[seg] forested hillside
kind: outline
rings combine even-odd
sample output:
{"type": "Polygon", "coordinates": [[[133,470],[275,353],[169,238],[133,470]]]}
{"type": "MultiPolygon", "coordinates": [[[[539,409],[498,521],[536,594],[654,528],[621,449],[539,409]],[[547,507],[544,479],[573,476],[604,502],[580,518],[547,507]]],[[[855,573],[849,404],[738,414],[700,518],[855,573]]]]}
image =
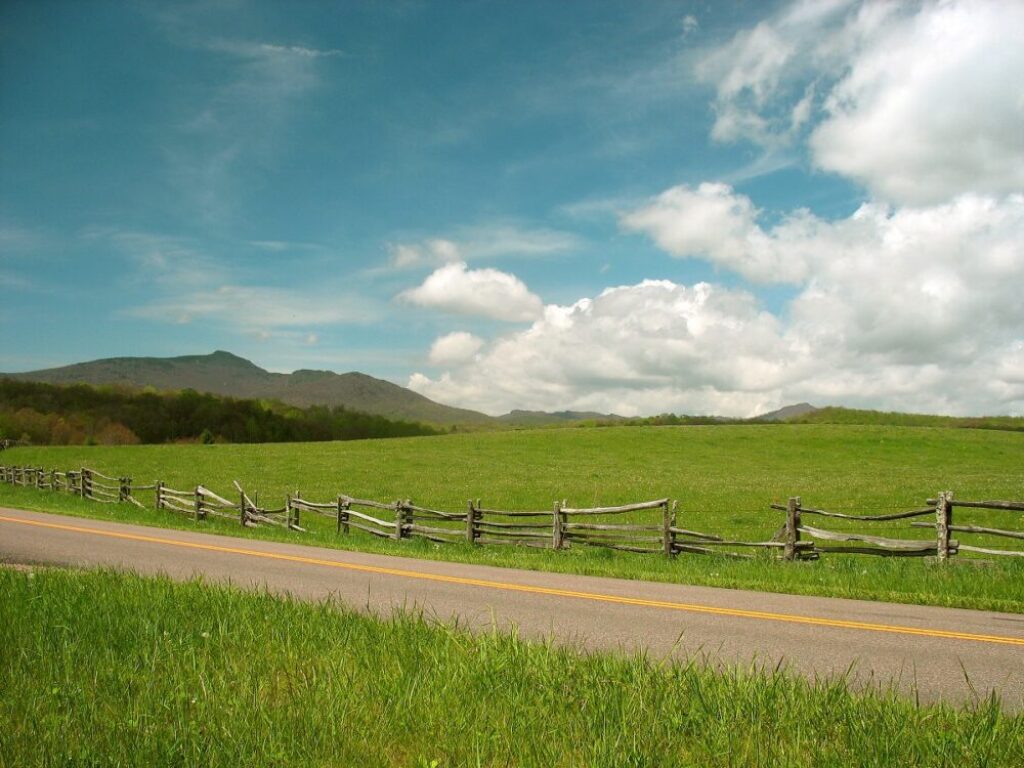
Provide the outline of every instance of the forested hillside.
{"type": "Polygon", "coordinates": [[[137,391],[119,387],[95,387],[81,384],[64,386],[0,378],[0,438],[35,444],[110,444],[159,443],[183,441],[274,442],[341,440],[438,434],[434,428],[413,422],[398,421],[337,406],[292,407],[279,402],[229,398],[187,390],[176,392],[137,391]]]}

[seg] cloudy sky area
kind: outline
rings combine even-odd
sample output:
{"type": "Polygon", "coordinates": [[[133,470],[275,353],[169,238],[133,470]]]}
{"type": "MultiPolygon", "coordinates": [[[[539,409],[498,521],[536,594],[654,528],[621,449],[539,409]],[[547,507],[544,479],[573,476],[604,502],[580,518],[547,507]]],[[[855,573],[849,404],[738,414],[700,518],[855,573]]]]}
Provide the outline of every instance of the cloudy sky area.
{"type": "Polygon", "coordinates": [[[498,414],[514,408],[749,415],[793,402],[963,414],[1024,412],[1024,3],[1015,1],[712,3],[662,2],[521,2],[273,3],[227,0],[188,4],[28,1],[0,5],[0,370],[27,370],[107,356],[192,354],[226,348],[272,370],[359,370],[408,386],[438,401],[498,414]]]}

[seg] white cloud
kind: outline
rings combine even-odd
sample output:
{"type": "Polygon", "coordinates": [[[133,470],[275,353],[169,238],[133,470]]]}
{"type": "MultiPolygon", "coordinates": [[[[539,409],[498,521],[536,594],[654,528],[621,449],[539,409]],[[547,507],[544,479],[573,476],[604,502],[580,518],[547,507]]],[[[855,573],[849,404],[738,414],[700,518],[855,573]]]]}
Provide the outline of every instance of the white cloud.
{"type": "Polygon", "coordinates": [[[1024,3],[970,1],[927,4],[920,13],[871,36],[850,63],[848,73],[839,81],[826,100],[827,117],[809,139],[818,166],[857,180],[881,198],[913,204],[939,202],[963,192],[1001,194],[1024,189],[1024,97],[1020,81],[1024,68],[1024,3]]]}
{"type": "Polygon", "coordinates": [[[398,270],[428,266],[434,266],[463,260],[459,246],[450,240],[439,238],[435,238],[419,243],[393,243],[388,246],[390,253],[390,266],[398,270]]]}
{"type": "Polygon", "coordinates": [[[215,81],[197,80],[182,92],[182,103],[172,108],[184,117],[162,141],[168,175],[193,213],[209,223],[220,224],[231,219],[243,191],[241,176],[264,173],[275,166],[288,140],[288,130],[306,96],[321,86],[324,73],[332,60],[345,56],[343,50],[321,49],[283,43],[207,36],[206,30],[181,18],[168,18],[167,25],[170,39],[204,56],[213,57],[221,78],[215,81]]]}
{"type": "Polygon", "coordinates": [[[1001,195],[1024,189],[1024,104],[1018,79],[1024,68],[1024,5],[986,0],[954,0],[897,4],[835,0],[831,2],[796,2],[752,28],[740,31],[729,43],[706,52],[698,68],[699,77],[716,87],[714,138],[721,141],[750,140],[773,151],[809,135],[812,160],[818,167],[857,180],[879,199],[914,205],[942,202],[967,192],[1001,195]]]}
{"type": "Polygon", "coordinates": [[[977,350],[988,330],[1005,335],[1024,329],[1024,305],[1016,294],[1024,276],[1024,197],[1016,194],[1003,200],[967,194],[943,205],[893,209],[881,204],[866,203],[848,218],[830,222],[805,211],[794,211],[769,230],[758,225],[752,201],[722,185],[703,185],[695,191],[685,187],[673,188],[623,219],[627,226],[648,233],[662,247],[674,255],[702,257],[751,279],[769,282],[793,282],[804,287],[788,311],[794,320],[805,325],[804,334],[848,350],[893,352],[924,357],[941,351],[977,350]]]}
{"type": "Polygon", "coordinates": [[[1019,296],[1024,275],[1024,195],[999,198],[965,195],[943,205],[896,209],[869,202],[848,218],[830,222],[798,210],[770,229],[761,228],[750,201],[717,184],[697,189],[677,188],[661,196],[631,222],[682,256],[692,252],[748,276],[795,283],[799,292],[778,315],[765,311],[750,293],[701,283],[691,287],[658,280],[614,288],[570,306],[549,306],[529,329],[497,338],[467,366],[454,365],[440,377],[414,376],[409,385],[431,398],[493,412],[519,408],[598,410],[627,414],[671,411],[749,415],[798,400],[896,409],[954,413],[1024,413],[1024,305],[1019,296]],[[679,227],[672,220],[680,201],[707,213],[690,219],[684,204],[679,227]]]}
{"type": "Polygon", "coordinates": [[[201,322],[252,335],[262,340],[279,337],[310,345],[318,344],[317,334],[301,329],[339,324],[363,324],[374,321],[379,315],[379,302],[350,295],[343,286],[321,282],[304,289],[255,285],[188,239],[147,232],[92,227],[80,235],[85,242],[98,241],[108,245],[123,256],[129,268],[123,271],[121,280],[136,287],[145,286],[150,301],[123,310],[128,316],[178,324],[201,322]],[[285,334],[279,329],[292,329],[285,334]]]}
{"type": "MultiPolygon", "coordinates": [[[[149,304],[132,308],[128,312],[130,316],[181,324],[200,321],[213,322],[242,331],[270,331],[274,329],[332,325],[342,323],[371,323],[374,317],[374,309],[364,301],[350,301],[341,295],[322,288],[312,291],[242,285],[225,284],[203,290],[195,290],[167,295],[149,304]]],[[[310,332],[302,337],[305,344],[315,344],[318,337],[310,332]]]]}
{"type": "Polygon", "coordinates": [[[477,261],[510,256],[519,257],[535,257],[572,250],[580,246],[580,239],[574,233],[542,228],[529,228],[505,224],[497,224],[465,228],[446,238],[431,238],[416,242],[389,243],[390,266],[395,269],[405,269],[426,266],[435,266],[458,261],[477,261]]]}
{"type": "Polygon", "coordinates": [[[481,338],[467,332],[453,332],[436,339],[432,345],[429,354],[429,361],[435,365],[447,365],[463,363],[473,359],[483,346],[484,342],[481,338]]]}
{"type": "MultiPolygon", "coordinates": [[[[703,183],[696,189],[683,185],[669,189],[642,207],[625,214],[622,218],[623,225],[632,230],[646,233],[664,250],[677,257],[702,257],[760,282],[788,282],[801,280],[806,274],[804,254],[797,250],[780,246],[777,237],[763,231],[756,222],[758,212],[750,199],[742,195],[736,195],[728,185],[717,183],[703,183]]],[[[799,226],[797,219],[805,214],[797,214],[789,225],[799,226]]]]}
{"type": "Polygon", "coordinates": [[[707,51],[697,65],[697,77],[715,88],[713,138],[719,141],[749,140],[764,146],[773,147],[790,142],[807,118],[811,103],[805,103],[808,84],[834,70],[842,53],[837,38],[829,45],[823,45],[823,38],[833,38],[851,4],[850,0],[804,1],[787,6],[772,18],[740,31],[727,43],[707,51]]]}
{"type": "Polygon", "coordinates": [[[515,322],[533,320],[541,314],[542,306],[540,299],[529,291],[525,284],[513,275],[493,269],[469,270],[465,262],[457,262],[438,268],[419,286],[401,293],[398,298],[416,305],[456,314],[470,315],[515,322]]]}
{"type": "Polygon", "coordinates": [[[608,289],[594,299],[583,299],[571,306],[550,305],[529,329],[502,337],[469,365],[432,379],[418,373],[410,379],[409,386],[431,398],[497,413],[515,408],[603,410],[632,414],[673,409],[750,410],[771,402],[771,389],[792,378],[789,344],[782,336],[777,319],[759,309],[751,294],[699,284],[689,288],[666,281],[645,281],[637,285],[608,289]]]}

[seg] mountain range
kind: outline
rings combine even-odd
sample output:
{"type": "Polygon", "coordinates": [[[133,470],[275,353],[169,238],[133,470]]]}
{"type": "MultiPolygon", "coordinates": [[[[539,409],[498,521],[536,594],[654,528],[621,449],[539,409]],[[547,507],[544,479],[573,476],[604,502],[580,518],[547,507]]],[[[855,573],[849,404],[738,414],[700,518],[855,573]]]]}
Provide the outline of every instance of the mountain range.
{"type": "Polygon", "coordinates": [[[446,406],[393,383],[356,372],[340,374],[319,370],[298,370],[290,374],[275,373],[264,370],[250,361],[225,351],[217,351],[211,354],[167,358],[141,357],[109,358],[43,370],[3,375],[11,379],[61,384],[119,385],[135,388],[152,387],[159,390],[193,389],[197,391],[238,398],[272,399],[300,407],[315,405],[338,406],[397,419],[447,426],[497,423],[494,418],[475,411],[446,406]]]}
{"type": "MultiPolygon", "coordinates": [[[[11,379],[59,384],[119,385],[134,388],[151,387],[160,390],[188,389],[237,398],[271,399],[301,407],[316,405],[337,406],[396,419],[422,422],[442,426],[513,426],[532,427],[568,424],[585,420],[618,421],[621,416],[591,412],[566,411],[552,412],[517,410],[496,418],[476,411],[443,405],[394,383],[357,372],[339,374],[330,371],[301,369],[289,374],[268,372],[250,361],[226,351],[216,351],[210,354],[166,358],[146,357],[115,357],[23,373],[0,374],[11,379]]],[[[813,406],[802,402],[758,417],[762,421],[783,421],[815,411],[813,406]]]]}

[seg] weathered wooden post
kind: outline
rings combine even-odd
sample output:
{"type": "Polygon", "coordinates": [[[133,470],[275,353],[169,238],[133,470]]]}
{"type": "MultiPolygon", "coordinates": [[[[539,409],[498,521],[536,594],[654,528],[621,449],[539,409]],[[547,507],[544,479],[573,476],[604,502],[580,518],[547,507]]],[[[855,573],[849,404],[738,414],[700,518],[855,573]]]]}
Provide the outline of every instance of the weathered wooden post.
{"type": "Polygon", "coordinates": [[[563,528],[564,517],[562,512],[563,502],[556,501],[553,508],[552,535],[552,548],[557,550],[563,548],[564,540],[564,526],[563,528]]]}
{"type": "Polygon", "coordinates": [[[477,506],[471,498],[467,503],[466,534],[466,539],[469,544],[476,544],[476,526],[477,506]]]}
{"type": "Polygon", "coordinates": [[[350,531],[349,524],[349,516],[348,511],[350,508],[350,502],[346,497],[339,495],[337,499],[337,527],[336,532],[348,535],[350,531]]]}
{"type": "Polygon", "coordinates": [[[676,536],[673,530],[676,524],[677,501],[672,500],[670,508],[668,499],[663,504],[663,546],[665,556],[670,558],[675,555],[675,546],[676,536]]]}
{"type": "Polygon", "coordinates": [[[202,518],[203,514],[202,501],[201,486],[196,486],[194,493],[194,517],[197,522],[202,518]]]}
{"type": "Polygon", "coordinates": [[[164,483],[161,481],[157,480],[154,485],[155,499],[155,507],[158,511],[162,509],[162,490],[164,483]]]}
{"type": "Polygon", "coordinates": [[[786,522],[784,552],[783,556],[785,560],[791,561],[796,559],[797,555],[797,544],[800,540],[800,532],[801,518],[800,514],[801,502],[800,497],[789,497],[787,504],[787,513],[786,522]]]}
{"type": "Polygon", "coordinates": [[[292,511],[292,494],[286,494],[285,515],[286,513],[286,528],[289,529],[291,528],[292,511]]]}
{"type": "Polygon", "coordinates": [[[239,508],[240,512],[239,517],[240,525],[245,528],[247,521],[246,496],[243,490],[239,490],[239,508]]]}
{"type": "Polygon", "coordinates": [[[946,562],[949,556],[950,546],[950,527],[952,523],[952,501],[953,495],[952,491],[938,492],[936,503],[936,517],[937,557],[939,562],[946,562]]]}
{"type": "Polygon", "coordinates": [[[295,503],[295,500],[301,499],[300,493],[297,489],[293,495],[291,504],[293,508],[292,519],[292,525],[296,528],[300,527],[300,509],[299,505],[295,503]]]}
{"type": "Polygon", "coordinates": [[[396,540],[403,538],[404,532],[404,511],[401,499],[394,502],[394,523],[395,529],[393,537],[396,540]]]}
{"type": "Polygon", "coordinates": [[[121,477],[119,480],[119,487],[118,498],[119,502],[127,502],[131,494],[130,487],[131,483],[131,479],[126,477],[121,477]]]}
{"type": "Polygon", "coordinates": [[[84,499],[89,497],[91,489],[89,487],[91,483],[90,471],[83,467],[79,476],[81,497],[84,499]]]}

